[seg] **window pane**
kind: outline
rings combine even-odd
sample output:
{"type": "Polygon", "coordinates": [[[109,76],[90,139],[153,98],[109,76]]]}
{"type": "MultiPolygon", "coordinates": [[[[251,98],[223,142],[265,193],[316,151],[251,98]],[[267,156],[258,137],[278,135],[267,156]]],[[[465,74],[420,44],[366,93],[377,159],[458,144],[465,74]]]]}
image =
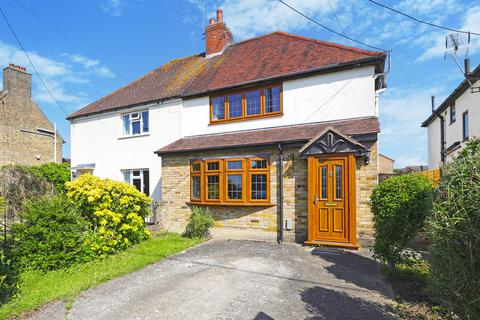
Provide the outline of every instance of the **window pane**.
{"type": "Polygon", "coordinates": [[[212,171],[219,170],[219,162],[210,162],[208,163],[207,164],[207,169],[208,171],[212,171]]]}
{"type": "Polygon", "coordinates": [[[192,198],[196,199],[200,199],[201,197],[201,180],[200,176],[193,176],[192,179],[192,198]]]}
{"type": "Polygon", "coordinates": [[[228,170],[241,170],[242,168],[242,161],[228,161],[228,170]]]}
{"type": "Polygon", "coordinates": [[[219,199],[219,177],[218,175],[216,176],[208,176],[207,179],[207,187],[208,191],[207,195],[208,199],[219,199]]]}
{"type": "Polygon", "coordinates": [[[248,116],[255,115],[257,115],[261,113],[260,104],[260,90],[256,90],[254,91],[250,91],[246,93],[246,111],[248,116]]]}
{"type": "Polygon", "coordinates": [[[463,139],[465,140],[469,138],[469,126],[468,111],[464,113],[463,114],[463,139]]]}
{"type": "Polygon", "coordinates": [[[225,100],[225,97],[216,97],[212,99],[212,119],[215,120],[223,120],[225,117],[225,112],[224,108],[225,108],[224,104],[225,100]]]}
{"type": "Polygon", "coordinates": [[[123,178],[124,182],[130,183],[130,171],[123,171],[123,178]]]}
{"type": "Polygon", "coordinates": [[[140,121],[132,121],[132,133],[133,135],[138,134],[142,133],[141,132],[141,128],[140,121]]]}
{"type": "Polygon", "coordinates": [[[139,178],[133,178],[132,181],[132,185],[136,187],[137,190],[142,191],[141,188],[142,187],[141,184],[141,179],[139,178]]]}
{"type": "Polygon", "coordinates": [[[130,133],[130,116],[128,115],[124,115],[123,118],[123,129],[124,135],[129,135],[130,133]]]}
{"type": "Polygon", "coordinates": [[[339,165],[335,165],[335,180],[336,178],[335,187],[336,185],[335,198],[337,199],[341,199],[342,197],[342,167],[339,165]]]}
{"type": "Polygon", "coordinates": [[[242,175],[228,175],[228,199],[233,200],[241,200],[242,198],[242,175]]]}
{"type": "Polygon", "coordinates": [[[140,170],[134,170],[133,173],[134,178],[135,177],[139,177],[140,175],[140,170]]]}
{"type": "Polygon", "coordinates": [[[200,163],[193,163],[192,166],[192,171],[195,172],[200,172],[200,163]]]}
{"type": "Polygon", "coordinates": [[[143,132],[149,132],[149,113],[148,111],[144,111],[143,113],[142,111],[142,118],[143,132]]]}
{"type": "Polygon", "coordinates": [[[280,88],[278,87],[271,87],[273,88],[269,88],[265,89],[265,110],[267,113],[278,112],[280,111],[280,88]]]}
{"type": "Polygon", "coordinates": [[[267,168],[267,161],[265,160],[252,160],[251,163],[251,168],[254,169],[258,169],[267,168]]]}
{"type": "Polygon", "coordinates": [[[325,166],[321,168],[321,198],[326,199],[327,197],[327,167],[325,166]]]}
{"type": "Polygon", "coordinates": [[[143,173],[143,192],[147,195],[149,195],[149,170],[144,170],[143,173]]]}
{"type": "Polygon", "coordinates": [[[243,95],[239,94],[228,95],[229,107],[229,118],[232,118],[241,117],[243,113],[242,110],[242,96],[243,95]]]}
{"type": "Polygon", "coordinates": [[[267,198],[267,188],[266,175],[264,174],[252,174],[251,177],[251,198],[254,200],[266,200],[267,198]]]}

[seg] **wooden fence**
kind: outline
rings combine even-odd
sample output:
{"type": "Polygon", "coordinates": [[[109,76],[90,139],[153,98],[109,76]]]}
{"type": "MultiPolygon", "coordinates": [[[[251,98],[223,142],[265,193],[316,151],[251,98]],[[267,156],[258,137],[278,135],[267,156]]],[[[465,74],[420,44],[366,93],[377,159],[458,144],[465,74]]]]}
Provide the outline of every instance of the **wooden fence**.
{"type": "Polygon", "coordinates": [[[425,176],[436,186],[438,185],[440,180],[441,174],[441,170],[438,168],[433,170],[418,172],[418,173],[425,176]]]}

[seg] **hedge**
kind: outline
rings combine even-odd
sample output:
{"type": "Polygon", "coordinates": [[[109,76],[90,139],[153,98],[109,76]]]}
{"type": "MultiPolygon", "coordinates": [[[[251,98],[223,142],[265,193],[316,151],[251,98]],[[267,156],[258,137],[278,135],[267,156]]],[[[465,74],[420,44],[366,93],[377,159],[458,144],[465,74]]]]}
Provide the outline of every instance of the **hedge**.
{"type": "Polygon", "coordinates": [[[374,215],[373,219],[374,225],[375,239],[373,247],[373,252],[377,258],[393,267],[398,263],[406,261],[408,257],[404,250],[408,243],[422,226],[427,215],[431,209],[432,205],[432,186],[427,177],[414,173],[392,177],[381,182],[373,191],[371,198],[371,207],[374,215]]]}

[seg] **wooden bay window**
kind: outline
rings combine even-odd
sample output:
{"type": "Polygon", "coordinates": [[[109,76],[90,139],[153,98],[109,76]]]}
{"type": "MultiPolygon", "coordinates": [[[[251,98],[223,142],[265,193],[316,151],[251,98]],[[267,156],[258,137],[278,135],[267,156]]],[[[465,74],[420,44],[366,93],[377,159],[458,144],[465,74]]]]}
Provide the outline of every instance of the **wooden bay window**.
{"type": "Polygon", "coordinates": [[[210,123],[212,124],[246,120],[253,118],[276,116],[282,115],[283,110],[282,84],[274,84],[251,89],[233,91],[226,94],[219,95],[210,97],[210,123]]]}
{"type": "Polygon", "coordinates": [[[196,160],[191,162],[190,169],[190,202],[199,204],[226,205],[270,205],[270,173],[269,160],[264,158],[224,158],[226,159],[202,160],[196,160]]]}

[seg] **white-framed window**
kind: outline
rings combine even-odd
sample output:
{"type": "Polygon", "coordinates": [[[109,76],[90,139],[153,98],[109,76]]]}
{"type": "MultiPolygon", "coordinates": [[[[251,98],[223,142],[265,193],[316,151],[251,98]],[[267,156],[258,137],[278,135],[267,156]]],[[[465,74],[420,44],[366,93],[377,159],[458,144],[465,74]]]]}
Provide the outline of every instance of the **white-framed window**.
{"type": "Polygon", "coordinates": [[[147,169],[133,169],[129,170],[122,170],[122,171],[124,182],[128,183],[134,186],[140,191],[146,194],[147,195],[149,195],[149,170],[147,169]]]}
{"type": "Polygon", "coordinates": [[[146,111],[141,111],[133,112],[126,114],[122,114],[123,130],[123,135],[126,136],[143,134],[149,132],[149,114],[148,110],[144,110],[146,111]]]}

